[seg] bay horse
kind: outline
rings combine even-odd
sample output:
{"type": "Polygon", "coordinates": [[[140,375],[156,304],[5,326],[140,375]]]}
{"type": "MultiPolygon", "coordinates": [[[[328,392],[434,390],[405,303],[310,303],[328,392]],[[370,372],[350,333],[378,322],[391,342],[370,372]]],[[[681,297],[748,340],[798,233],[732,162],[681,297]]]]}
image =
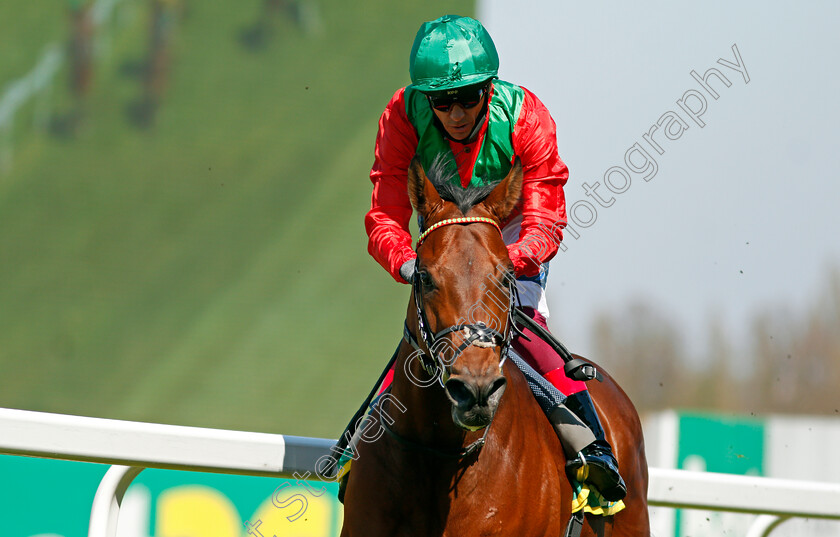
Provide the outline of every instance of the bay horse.
{"type": "MultiPolygon", "coordinates": [[[[381,429],[360,443],[346,486],[342,537],[413,536],[457,537],[503,535],[520,537],[563,536],[571,516],[572,490],[565,472],[565,457],[560,442],[517,367],[504,357],[513,335],[513,269],[498,226],[516,205],[521,193],[522,171],[518,158],[508,175],[481,200],[448,201],[438,191],[445,182],[443,167],[429,166],[429,178],[416,157],[409,167],[408,194],[426,229],[418,241],[416,277],[406,316],[405,337],[398,350],[390,392],[383,397],[372,413],[381,429]],[[490,279],[508,292],[504,300],[487,300],[490,279]],[[464,314],[479,303],[481,322],[464,323],[464,314]],[[456,351],[442,358],[441,341],[456,351]]],[[[586,515],[582,536],[648,537],[647,469],[640,421],[631,401],[610,376],[604,373],[602,382],[590,382],[591,393],[628,488],[625,509],[610,517],[586,515]]]]}

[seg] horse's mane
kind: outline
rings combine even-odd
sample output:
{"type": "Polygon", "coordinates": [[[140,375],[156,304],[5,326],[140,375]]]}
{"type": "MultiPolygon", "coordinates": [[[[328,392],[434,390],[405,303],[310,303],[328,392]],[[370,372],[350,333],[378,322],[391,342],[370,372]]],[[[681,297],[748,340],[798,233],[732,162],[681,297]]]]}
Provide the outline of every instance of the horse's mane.
{"type": "Polygon", "coordinates": [[[475,205],[485,199],[502,180],[502,177],[485,186],[465,188],[461,185],[460,177],[454,165],[454,159],[448,158],[444,153],[439,153],[435,158],[426,173],[427,177],[443,200],[454,202],[464,215],[475,205]]]}

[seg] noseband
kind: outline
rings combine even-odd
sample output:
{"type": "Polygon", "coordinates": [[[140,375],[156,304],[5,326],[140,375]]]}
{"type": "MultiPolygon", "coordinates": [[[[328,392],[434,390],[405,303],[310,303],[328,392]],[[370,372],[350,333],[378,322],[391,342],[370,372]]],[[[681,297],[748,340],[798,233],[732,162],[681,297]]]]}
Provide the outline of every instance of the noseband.
{"type": "MultiPolygon", "coordinates": [[[[406,321],[404,328],[404,339],[419,353],[422,365],[427,374],[433,377],[440,371],[438,378],[439,383],[444,386],[450,375],[451,366],[465,349],[472,345],[483,347],[501,347],[499,371],[507,358],[514,334],[515,325],[513,321],[513,313],[517,298],[515,279],[506,278],[509,295],[507,322],[504,334],[487,326],[484,322],[456,324],[433,333],[424,310],[420,278],[415,276],[412,283],[414,300],[416,305],[419,334],[427,350],[422,350],[417,339],[410,331],[406,321]],[[454,352],[450,360],[446,360],[441,354],[441,350],[452,345],[440,345],[443,337],[456,332],[466,331],[466,336],[454,352]]],[[[459,224],[486,223],[493,226],[502,234],[498,223],[489,218],[479,217],[461,217],[441,221],[429,227],[418,237],[417,250],[431,232],[448,225],[459,224]]]]}

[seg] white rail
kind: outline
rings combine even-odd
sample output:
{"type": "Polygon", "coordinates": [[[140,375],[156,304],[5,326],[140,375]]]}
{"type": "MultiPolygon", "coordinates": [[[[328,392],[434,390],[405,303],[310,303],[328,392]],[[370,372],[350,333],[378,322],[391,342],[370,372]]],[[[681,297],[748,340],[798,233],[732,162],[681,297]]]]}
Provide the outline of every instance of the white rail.
{"type": "Polygon", "coordinates": [[[93,499],[88,537],[115,537],[122,496],[134,478],[145,468],[154,468],[274,477],[295,477],[312,471],[318,458],[326,454],[335,441],[283,435],[156,424],[64,415],[0,408],[0,453],[76,461],[104,463],[113,465],[105,474],[93,499]]]}
{"type": "Polygon", "coordinates": [[[782,522],[793,517],[832,519],[840,520],[840,484],[836,484],[703,472],[669,469],[649,468],[650,481],[648,495],[649,505],[676,508],[686,508],[760,514],[745,537],[765,537],[782,522]]]}
{"type": "MultiPolygon", "coordinates": [[[[144,468],[155,468],[280,477],[296,477],[314,471],[315,461],[328,452],[334,441],[324,439],[123,421],[7,409],[0,409],[0,453],[113,464],[100,483],[92,507],[88,537],[114,537],[123,495],[131,482],[144,468]]],[[[650,468],[649,505],[656,506],[726,511],[760,514],[746,537],[763,537],[789,517],[823,518],[840,520],[840,484],[834,484],[650,468]],[[795,499],[808,497],[807,506],[795,499]]]]}

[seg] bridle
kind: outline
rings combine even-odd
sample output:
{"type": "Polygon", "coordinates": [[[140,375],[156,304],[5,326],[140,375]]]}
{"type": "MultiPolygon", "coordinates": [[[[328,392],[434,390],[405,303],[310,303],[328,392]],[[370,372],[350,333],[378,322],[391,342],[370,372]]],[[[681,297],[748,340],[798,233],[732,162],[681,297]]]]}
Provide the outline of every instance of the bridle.
{"type": "MultiPolygon", "coordinates": [[[[514,307],[518,298],[515,280],[511,277],[505,279],[509,296],[507,322],[503,333],[489,327],[483,322],[455,324],[433,333],[426,315],[422,298],[422,283],[416,275],[412,283],[412,289],[417,315],[419,338],[425,346],[425,350],[422,349],[417,338],[411,333],[406,319],[404,327],[404,338],[419,354],[423,368],[429,376],[438,378],[439,383],[444,386],[450,375],[451,366],[462,352],[471,345],[483,347],[501,347],[499,368],[500,372],[508,355],[516,329],[513,318],[514,307]],[[452,358],[447,360],[442,356],[441,349],[447,347],[451,349],[452,345],[441,344],[445,336],[466,330],[466,336],[458,347],[454,349],[452,358]]],[[[501,229],[496,221],[485,217],[460,217],[440,221],[426,229],[419,237],[416,248],[417,251],[430,233],[445,226],[456,224],[484,223],[492,225],[501,233],[501,229]]]]}
{"type": "MultiPolygon", "coordinates": [[[[503,333],[487,326],[484,322],[455,324],[433,333],[426,315],[422,298],[422,281],[415,275],[412,284],[412,292],[416,308],[418,329],[425,351],[421,348],[420,344],[405,322],[403,339],[411,345],[420,356],[422,367],[431,378],[436,377],[441,386],[445,386],[450,374],[451,367],[461,352],[472,345],[484,347],[501,347],[499,368],[500,372],[508,356],[514,335],[517,330],[513,316],[518,298],[516,285],[514,277],[505,277],[509,300],[506,326],[503,333]],[[439,345],[447,335],[467,330],[466,336],[448,361],[441,356],[439,345]]],[[[457,450],[445,450],[429,447],[401,436],[390,428],[382,418],[381,412],[379,418],[381,425],[388,434],[409,449],[426,452],[439,457],[461,459],[479,451],[485,444],[490,427],[485,427],[481,437],[464,448],[457,450]]],[[[487,223],[495,227],[501,235],[501,229],[496,221],[483,217],[460,217],[440,221],[426,229],[418,238],[416,251],[430,233],[444,226],[458,224],[487,223]]]]}
{"type": "MultiPolygon", "coordinates": [[[[506,275],[505,280],[509,298],[506,326],[503,333],[489,327],[484,322],[456,324],[433,333],[425,313],[421,278],[415,274],[412,284],[412,291],[416,309],[419,338],[425,346],[425,351],[405,321],[403,339],[413,347],[421,359],[422,367],[430,377],[436,378],[443,388],[450,376],[451,366],[465,349],[472,345],[487,347],[501,347],[499,368],[500,374],[510,351],[514,335],[518,334],[528,339],[515,323],[516,318],[542,337],[567,361],[566,370],[567,374],[587,366],[592,369],[590,376],[588,371],[574,377],[578,380],[590,380],[596,373],[589,363],[579,359],[574,359],[565,347],[545,330],[516,308],[518,297],[515,277],[506,275]],[[441,355],[438,345],[447,335],[465,330],[467,334],[448,362],[441,355]]],[[[463,449],[447,450],[427,446],[398,434],[383,419],[380,411],[379,423],[389,435],[408,449],[428,453],[438,457],[460,460],[481,450],[485,444],[490,426],[484,427],[484,434],[463,449]]],[[[441,221],[431,226],[419,235],[416,251],[431,232],[447,225],[481,223],[491,224],[501,233],[501,228],[495,220],[483,217],[461,217],[441,221]]]]}

